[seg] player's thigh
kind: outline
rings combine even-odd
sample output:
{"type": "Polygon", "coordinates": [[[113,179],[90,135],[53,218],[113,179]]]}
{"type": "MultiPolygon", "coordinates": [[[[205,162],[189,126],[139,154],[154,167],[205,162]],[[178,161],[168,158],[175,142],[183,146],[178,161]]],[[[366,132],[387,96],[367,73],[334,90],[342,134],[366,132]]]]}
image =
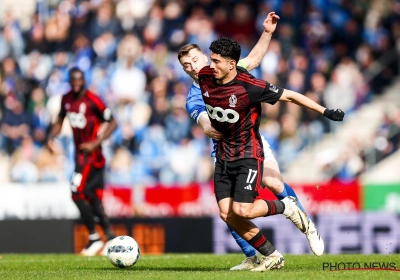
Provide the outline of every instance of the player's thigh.
{"type": "Polygon", "coordinates": [[[255,159],[242,159],[232,163],[232,169],[236,169],[236,174],[234,192],[233,201],[241,203],[253,203],[254,199],[258,196],[258,189],[260,185],[263,172],[263,162],[259,160],[255,159]]]}
{"type": "Polygon", "coordinates": [[[95,168],[97,167],[92,166],[89,173],[86,181],[86,185],[83,191],[86,197],[90,199],[99,198],[97,199],[102,199],[104,187],[104,167],[100,168],[95,168]]]}
{"type": "Polygon", "coordinates": [[[91,169],[91,165],[82,165],[78,163],[75,163],[75,167],[74,172],[71,179],[70,185],[73,198],[84,198],[83,196],[84,190],[86,187],[86,183],[91,169]]]}
{"type": "Polygon", "coordinates": [[[233,191],[234,179],[231,175],[227,170],[225,164],[222,160],[218,159],[217,159],[215,163],[214,182],[214,192],[216,197],[217,203],[222,200],[228,198],[232,198],[233,196],[233,191]]]}
{"type": "Polygon", "coordinates": [[[280,172],[278,163],[275,161],[270,160],[268,161],[264,161],[264,165],[262,181],[263,185],[273,192],[274,194],[278,194],[282,192],[284,188],[283,180],[280,172]]]}

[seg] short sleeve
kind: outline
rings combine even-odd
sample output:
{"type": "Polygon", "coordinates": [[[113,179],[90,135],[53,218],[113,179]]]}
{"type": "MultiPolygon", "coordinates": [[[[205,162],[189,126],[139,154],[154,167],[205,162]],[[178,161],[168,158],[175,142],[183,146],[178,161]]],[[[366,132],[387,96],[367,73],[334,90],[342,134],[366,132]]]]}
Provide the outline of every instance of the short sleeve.
{"type": "Polygon", "coordinates": [[[94,111],[97,116],[100,120],[102,122],[106,122],[111,121],[112,117],[112,113],[110,109],[106,107],[102,100],[95,95],[91,93],[90,97],[89,97],[92,102],[94,111]]]}
{"type": "Polygon", "coordinates": [[[270,83],[260,80],[256,80],[253,84],[248,90],[249,98],[251,103],[257,103],[261,102],[265,103],[274,104],[279,100],[283,93],[284,89],[280,87],[274,85],[270,83]]]}
{"type": "Polygon", "coordinates": [[[239,62],[237,64],[238,67],[243,67],[241,68],[247,69],[247,65],[246,65],[244,60],[242,59],[243,60],[239,60],[239,62]]]}
{"type": "Polygon", "coordinates": [[[201,114],[201,113],[206,112],[206,107],[203,99],[202,96],[200,88],[193,84],[189,91],[188,95],[186,99],[186,108],[190,116],[194,121],[198,122],[198,119],[201,114]]]}

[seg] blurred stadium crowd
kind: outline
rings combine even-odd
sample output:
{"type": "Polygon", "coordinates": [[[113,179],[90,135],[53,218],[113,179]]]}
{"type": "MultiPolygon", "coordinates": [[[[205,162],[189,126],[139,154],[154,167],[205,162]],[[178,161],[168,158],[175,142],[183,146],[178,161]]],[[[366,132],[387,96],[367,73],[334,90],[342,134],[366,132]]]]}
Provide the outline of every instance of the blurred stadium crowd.
{"type": "MultiPolygon", "coordinates": [[[[102,147],[107,158],[107,182],[114,185],[148,184],[161,183],[165,185],[195,181],[206,182],[212,178],[211,145],[201,128],[192,121],[185,110],[185,100],[191,81],[181,69],[176,53],[184,43],[197,43],[208,55],[208,47],[213,40],[221,36],[231,36],[242,45],[242,58],[251,50],[263,30],[262,23],[269,11],[275,11],[281,18],[266,55],[260,65],[252,74],[280,86],[300,92],[329,108],[340,108],[345,111],[347,118],[363,104],[374,98],[398,73],[398,66],[394,63],[372,78],[366,74],[378,59],[400,44],[400,2],[390,0],[357,0],[353,1],[331,0],[241,0],[197,0],[166,0],[1,0],[0,62],[0,115],[1,125],[0,150],[10,170],[8,179],[15,182],[54,182],[68,179],[73,170],[73,144],[71,131],[66,122],[59,140],[59,154],[52,154],[43,147],[50,124],[58,113],[61,97],[69,90],[68,69],[76,65],[85,72],[88,88],[100,96],[112,110],[119,124],[118,129],[102,147]]],[[[336,124],[327,122],[323,117],[294,105],[282,103],[274,106],[264,105],[261,132],[269,142],[282,168],[297,156],[298,152],[308,145],[315,143],[325,134],[335,129],[336,124]]]]}

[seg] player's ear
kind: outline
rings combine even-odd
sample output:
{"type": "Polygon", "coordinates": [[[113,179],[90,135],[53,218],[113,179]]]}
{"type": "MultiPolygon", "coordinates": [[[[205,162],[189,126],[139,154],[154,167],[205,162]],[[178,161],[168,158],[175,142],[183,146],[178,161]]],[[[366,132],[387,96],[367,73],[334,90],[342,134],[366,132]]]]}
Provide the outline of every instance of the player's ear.
{"type": "Polygon", "coordinates": [[[236,61],[234,60],[229,60],[229,70],[232,70],[236,68],[236,61]]]}

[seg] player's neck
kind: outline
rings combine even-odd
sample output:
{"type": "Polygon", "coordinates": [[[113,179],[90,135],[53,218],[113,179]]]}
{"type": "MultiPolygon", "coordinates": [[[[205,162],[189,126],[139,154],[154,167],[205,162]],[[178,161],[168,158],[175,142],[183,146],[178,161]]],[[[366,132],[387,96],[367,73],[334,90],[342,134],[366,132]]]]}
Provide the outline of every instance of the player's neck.
{"type": "Polygon", "coordinates": [[[82,98],[85,94],[87,90],[85,88],[83,89],[78,93],[75,94],[75,98],[78,99],[82,98]]]}
{"type": "Polygon", "coordinates": [[[234,69],[228,73],[224,78],[217,80],[216,79],[216,83],[222,85],[227,84],[233,80],[234,80],[237,74],[237,70],[235,69],[234,69]]]}

